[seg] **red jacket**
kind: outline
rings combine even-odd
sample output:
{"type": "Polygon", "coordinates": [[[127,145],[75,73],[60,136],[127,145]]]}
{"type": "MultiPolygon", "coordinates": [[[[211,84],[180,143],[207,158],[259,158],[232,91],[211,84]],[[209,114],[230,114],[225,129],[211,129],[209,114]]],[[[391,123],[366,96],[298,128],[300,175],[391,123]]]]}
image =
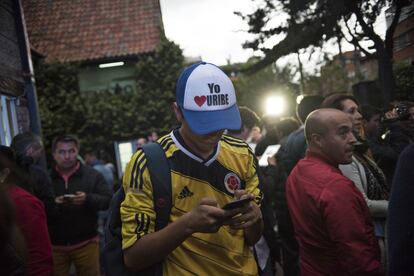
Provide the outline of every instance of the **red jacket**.
{"type": "Polygon", "coordinates": [[[28,253],[28,271],[29,275],[44,276],[53,274],[53,264],[51,244],[48,232],[44,207],[42,202],[38,199],[24,190],[16,186],[11,186],[8,190],[9,195],[14,205],[17,225],[18,225],[24,237],[27,251],[28,253]]]}
{"type": "Polygon", "coordinates": [[[300,249],[300,255],[301,275],[383,275],[380,260],[380,253],[369,211],[363,196],[349,179],[342,175],[338,168],[314,153],[308,151],[305,158],[300,161],[293,170],[288,179],[286,189],[288,205],[300,249]]]}

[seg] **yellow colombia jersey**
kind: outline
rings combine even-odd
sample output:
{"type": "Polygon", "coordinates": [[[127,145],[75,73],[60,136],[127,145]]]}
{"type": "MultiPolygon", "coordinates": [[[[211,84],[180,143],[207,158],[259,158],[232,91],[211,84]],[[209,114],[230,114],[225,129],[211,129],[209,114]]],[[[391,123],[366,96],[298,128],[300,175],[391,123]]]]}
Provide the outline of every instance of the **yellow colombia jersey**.
{"type": "MultiPolygon", "coordinates": [[[[256,196],[256,203],[260,205],[262,194],[258,187],[258,177],[256,171],[257,161],[247,144],[238,139],[224,135],[218,145],[215,152],[209,160],[203,160],[192,153],[186,148],[177,130],[176,130],[158,140],[166,153],[171,170],[172,196],[172,208],[170,218],[170,222],[176,221],[179,217],[195,208],[200,200],[205,197],[215,198],[220,206],[233,201],[233,189],[244,189],[256,196]]],[[[168,256],[163,264],[163,275],[257,275],[257,266],[253,254],[246,243],[244,237],[243,230],[234,230],[226,226],[222,226],[217,233],[195,233],[187,239],[168,256]]],[[[121,206],[123,249],[129,248],[141,237],[154,231],[155,214],[153,206],[152,187],[144,153],[142,150],[138,150],[132,158],[127,167],[123,182],[123,186],[126,192],[126,196],[121,206]]]]}

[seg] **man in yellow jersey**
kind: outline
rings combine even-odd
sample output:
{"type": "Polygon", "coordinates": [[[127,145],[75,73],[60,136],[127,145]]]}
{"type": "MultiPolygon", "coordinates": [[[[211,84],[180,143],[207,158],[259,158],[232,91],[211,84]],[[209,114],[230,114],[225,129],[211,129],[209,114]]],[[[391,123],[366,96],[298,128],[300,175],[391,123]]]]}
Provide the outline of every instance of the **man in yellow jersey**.
{"type": "Polygon", "coordinates": [[[255,244],[262,234],[263,223],[259,206],[263,195],[258,187],[257,161],[246,143],[239,139],[223,135],[225,129],[238,130],[241,126],[234,88],[230,80],[219,68],[212,64],[201,62],[186,68],[182,73],[177,83],[176,102],[173,106],[176,117],[181,126],[156,141],[163,147],[171,169],[172,205],[169,225],[155,233],[154,228],[155,215],[151,182],[144,152],[139,149],[128,164],[123,181],[123,185],[126,195],[121,205],[122,231],[125,266],[134,270],[140,270],[162,261],[162,275],[257,275],[257,266],[252,252],[249,247],[255,244]],[[250,197],[251,201],[236,209],[224,210],[223,206],[232,201],[250,197]]]}

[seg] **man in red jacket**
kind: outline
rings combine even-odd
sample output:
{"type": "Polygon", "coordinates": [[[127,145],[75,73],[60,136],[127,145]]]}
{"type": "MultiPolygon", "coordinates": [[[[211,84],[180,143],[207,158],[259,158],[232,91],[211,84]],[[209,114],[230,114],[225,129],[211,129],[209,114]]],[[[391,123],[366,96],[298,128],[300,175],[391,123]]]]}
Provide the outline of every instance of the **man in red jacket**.
{"type": "Polygon", "coordinates": [[[352,181],[342,175],[338,168],[338,164],[347,164],[351,162],[353,147],[356,140],[352,132],[352,121],[346,114],[338,110],[330,109],[319,109],[310,114],[305,123],[305,134],[308,145],[308,150],[305,157],[295,167],[288,178],[286,189],[288,204],[300,250],[300,259],[301,275],[384,275],[381,267],[379,249],[375,237],[373,225],[365,200],[352,181]]]}

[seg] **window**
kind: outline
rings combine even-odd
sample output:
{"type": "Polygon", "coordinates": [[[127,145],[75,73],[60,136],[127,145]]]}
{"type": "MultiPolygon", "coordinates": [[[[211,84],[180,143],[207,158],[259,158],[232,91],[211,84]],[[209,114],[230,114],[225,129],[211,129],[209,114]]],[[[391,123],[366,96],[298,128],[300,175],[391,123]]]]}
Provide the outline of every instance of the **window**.
{"type": "Polygon", "coordinates": [[[400,51],[401,50],[405,48],[411,44],[411,42],[409,38],[409,33],[405,33],[399,36],[394,39],[394,52],[400,51]]]}
{"type": "Polygon", "coordinates": [[[16,111],[16,104],[15,99],[7,96],[1,95],[0,98],[0,109],[1,117],[0,140],[0,144],[9,146],[13,137],[19,133],[16,111]]]}
{"type": "Polygon", "coordinates": [[[119,178],[121,179],[125,172],[126,167],[131,158],[137,149],[136,140],[131,140],[127,141],[118,141],[114,142],[117,165],[118,173],[119,178]]]}

